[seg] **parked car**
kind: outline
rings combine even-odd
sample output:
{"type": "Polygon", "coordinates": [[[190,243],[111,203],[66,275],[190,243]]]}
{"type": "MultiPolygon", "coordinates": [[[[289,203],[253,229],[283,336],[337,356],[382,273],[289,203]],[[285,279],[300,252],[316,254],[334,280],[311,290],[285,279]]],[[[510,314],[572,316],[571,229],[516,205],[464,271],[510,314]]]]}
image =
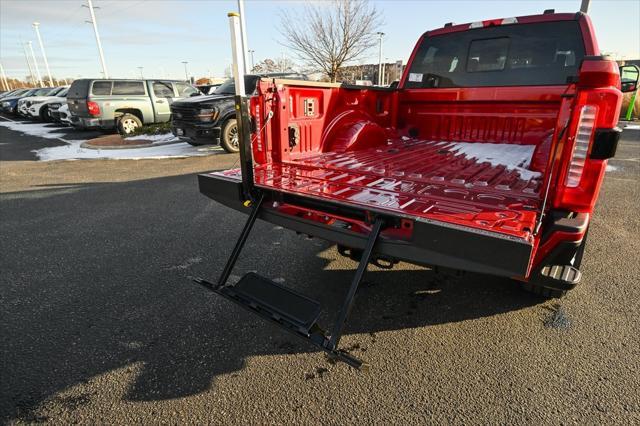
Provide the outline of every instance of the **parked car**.
{"type": "Polygon", "coordinates": [[[66,95],[70,86],[62,86],[44,96],[36,96],[29,98],[24,102],[27,109],[27,117],[34,118],[44,121],[50,121],[49,110],[49,105],[53,103],[60,103],[66,100],[66,95]]]}
{"type": "Polygon", "coordinates": [[[56,116],[55,114],[54,116],[52,111],[52,117],[56,118],[57,116],[57,121],[58,121],[63,124],[70,125],[71,125],[71,118],[70,120],[71,115],[69,109],[68,104],[64,103],[66,104],[61,105],[56,111],[56,116]]]}
{"type": "Polygon", "coordinates": [[[73,82],[67,95],[67,102],[70,111],[77,120],[71,122],[74,126],[84,128],[93,128],[107,130],[117,129],[121,134],[129,134],[142,125],[161,122],[166,122],[170,120],[170,105],[176,99],[200,95],[200,91],[184,81],[159,80],[77,79],[73,82]]]}
{"type": "Polygon", "coordinates": [[[66,107],[68,111],[68,107],[66,101],[66,94],[64,99],[58,102],[54,101],[48,104],[47,109],[48,113],[49,121],[60,123],[60,112],[62,107],[66,107]]]}
{"type": "Polygon", "coordinates": [[[54,88],[42,88],[37,90],[29,95],[24,97],[18,101],[17,110],[18,115],[25,117],[29,117],[28,109],[30,105],[34,102],[40,102],[43,97],[53,96],[57,93],[64,89],[63,87],[56,87],[54,88]]]}
{"type": "Polygon", "coordinates": [[[23,91],[19,91],[7,97],[2,99],[0,105],[0,110],[5,113],[13,115],[18,115],[18,104],[19,100],[33,95],[37,91],[41,88],[33,88],[31,89],[27,89],[23,91]]]}
{"type": "MultiPolygon", "coordinates": [[[[172,117],[172,131],[174,135],[194,146],[209,144],[219,144],[229,153],[238,152],[237,130],[234,105],[234,79],[229,79],[216,89],[213,95],[200,97],[192,99],[186,99],[173,103],[171,107],[172,117]]],[[[307,75],[296,73],[270,73],[272,74],[250,75],[245,75],[245,86],[248,91],[254,91],[258,80],[262,77],[271,78],[281,78],[303,80],[308,80],[307,75]]]]}
{"type": "Polygon", "coordinates": [[[16,89],[0,94],[0,100],[14,96],[16,96],[29,90],[30,89],[23,88],[19,88],[21,89],[16,89]]]}
{"type": "MultiPolygon", "coordinates": [[[[391,269],[399,260],[428,266],[435,272],[447,269],[486,274],[476,285],[497,276],[513,280],[513,284],[542,297],[559,297],[579,284],[588,231],[609,158],[614,157],[621,131],[617,126],[622,97],[620,74],[616,62],[601,55],[591,22],[586,13],[549,13],[446,26],[423,33],[416,44],[397,89],[352,87],[326,83],[261,80],[246,121],[252,120],[251,144],[241,144],[240,168],[199,175],[200,190],[212,199],[250,215],[220,277],[212,282],[198,278],[197,283],[302,338],[352,366],[360,368],[363,362],[338,348],[340,336],[368,263],[391,269]],[[252,271],[230,284],[229,277],[257,218],[338,244],[338,252],[360,262],[332,328],[320,325],[321,303],[299,294],[293,285],[284,286],[252,271]]],[[[638,73],[627,73],[626,87],[637,87],[638,73]]],[[[600,283],[604,293],[608,284],[600,283]]]]}

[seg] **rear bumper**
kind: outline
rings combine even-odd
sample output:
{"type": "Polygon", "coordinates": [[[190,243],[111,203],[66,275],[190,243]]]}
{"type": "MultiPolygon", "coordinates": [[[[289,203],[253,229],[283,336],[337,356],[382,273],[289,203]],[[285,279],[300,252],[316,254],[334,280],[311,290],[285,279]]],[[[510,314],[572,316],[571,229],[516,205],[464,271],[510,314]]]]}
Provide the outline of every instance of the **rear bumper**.
{"type": "Polygon", "coordinates": [[[186,139],[201,144],[219,144],[221,135],[221,127],[211,124],[200,124],[196,125],[192,123],[176,121],[173,121],[171,126],[173,134],[182,139],[186,139]]]}
{"type": "Polygon", "coordinates": [[[109,130],[115,128],[115,120],[113,119],[90,118],[84,117],[77,117],[73,117],[78,119],[75,121],[72,117],[72,123],[74,126],[81,127],[87,129],[100,129],[109,130]]]}
{"type": "MultiPolygon", "coordinates": [[[[524,277],[528,276],[533,246],[523,240],[445,223],[420,219],[413,222],[413,230],[409,240],[397,239],[382,234],[375,248],[376,254],[426,266],[437,266],[508,277],[524,277]]],[[[295,231],[327,240],[343,246],[359,249],[364,249],[367,239],[367,234],[354,232],[342,226],[330,225],[285,213],[276,206],[286,204],[299,206],[312,203],[314,210],[338,217],[352,216],[365,218],[371,211],[356,207],[299,197],[274,191],[266,191],[265,204],[259,215],[261,219],[295,231]]],[[[203,194],[231,208],[248,213],[248,209],[243,206],[241,181],[223,176],[211,174],[203,174],[198,176],[200,189],[203,194]]],[[[399,221],[403,218],[383,213],[389,219],[399,221]]]]}

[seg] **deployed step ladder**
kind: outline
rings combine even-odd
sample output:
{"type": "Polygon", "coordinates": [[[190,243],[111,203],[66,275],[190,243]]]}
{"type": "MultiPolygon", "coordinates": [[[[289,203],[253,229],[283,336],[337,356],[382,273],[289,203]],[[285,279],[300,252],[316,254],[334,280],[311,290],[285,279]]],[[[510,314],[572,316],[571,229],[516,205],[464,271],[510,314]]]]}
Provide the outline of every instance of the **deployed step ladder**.
{"type": "Polygon", "coordinates": [[[368,364],[337,348],[356,293],[367,267],[377,240],[384,225],[384,220],[381,216],[375,219],[364,250],[347,294],[331,332],[327,334],[317,323],[320,312],[320,304],[316,301],[304,296],[269,279],[252,272],[246,274],[235,284],[226,284],[235,264],[257,218],[264,198],[262,193],[253,205],[248,219],[219,279],[216,284],[197,278],[195,282],[258,315],[273,322],[293,334],[308,341],[328,353],[330,357],[358,369],[365,369],[368,364]]]}

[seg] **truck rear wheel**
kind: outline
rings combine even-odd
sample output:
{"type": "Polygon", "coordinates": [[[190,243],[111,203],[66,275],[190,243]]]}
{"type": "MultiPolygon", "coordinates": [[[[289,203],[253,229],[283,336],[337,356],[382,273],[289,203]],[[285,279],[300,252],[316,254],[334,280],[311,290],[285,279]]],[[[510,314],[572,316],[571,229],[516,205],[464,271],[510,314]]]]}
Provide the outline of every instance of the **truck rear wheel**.
{"type": "Polygon", "coordinates": [[[221,145],[226,152],[231,153],[237,153],[239,150],[239,137],[237,124],[236,119],[233,118],[226,121],[222,130],[221,145]]]}
{"type": "Polygon", "coordinates": [[[135,131],[135,130],[143,125],[140,119],[134,115],[130,114],[123,114],[117,122],[117,128],[118,132],[122,135],[129,135],[135,131]]]}

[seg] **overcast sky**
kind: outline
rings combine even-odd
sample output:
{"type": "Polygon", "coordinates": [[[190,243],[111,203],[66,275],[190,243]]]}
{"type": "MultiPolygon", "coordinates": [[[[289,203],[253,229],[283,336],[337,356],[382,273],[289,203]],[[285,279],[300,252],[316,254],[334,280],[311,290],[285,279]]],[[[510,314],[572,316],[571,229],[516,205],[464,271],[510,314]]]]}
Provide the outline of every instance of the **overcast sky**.
{"type": "MultiPolygon", "coordinates": [[[[231,59],[227,12],[235,10],[237,2],[233,0],[94,0],[99,28],[109,71],[112,77],[133,77],[139,75],[142,66],[145,77],[184,78],[183,61],[188,61],[189,73],[198,77],[209,75],[222,76],[231,59]]],[[[45,69],[31,22],[38,20],[53,77],[99,77],[101,69],[92,26],[84,21],[90,20],[85,0],[0,0],[0,60],[8,77],[24,78],[28,72],[20,41],[32,41],[42,73],[45,69]]],[[[553,8],[558,12],[576,12],[581,0],[555,0],[449,1],[421,0],[407,1],[381,0],[373,3],[384,15],[384,25],[380,30],[386,33],[384,56],[390,61],[401,60],[406,61],[419,35],[427,30],[440,27],[447,22],[463,23],[487,19],[540,13],[545,9],[553,8]]],[[[640,58],[640,0],[593,0],[590,11],[601,50],[630,58],[640,58]]],[[[304,1],[247,0],[245,7],[249,47],[254,50],[256,62],[265,58],[276,58],[287,53],[278,30],[279,14],[282,9],[301,11],[304,1]]],[[[373,49],[365,62],[377,62],[377,50],[373,49]]]]}

